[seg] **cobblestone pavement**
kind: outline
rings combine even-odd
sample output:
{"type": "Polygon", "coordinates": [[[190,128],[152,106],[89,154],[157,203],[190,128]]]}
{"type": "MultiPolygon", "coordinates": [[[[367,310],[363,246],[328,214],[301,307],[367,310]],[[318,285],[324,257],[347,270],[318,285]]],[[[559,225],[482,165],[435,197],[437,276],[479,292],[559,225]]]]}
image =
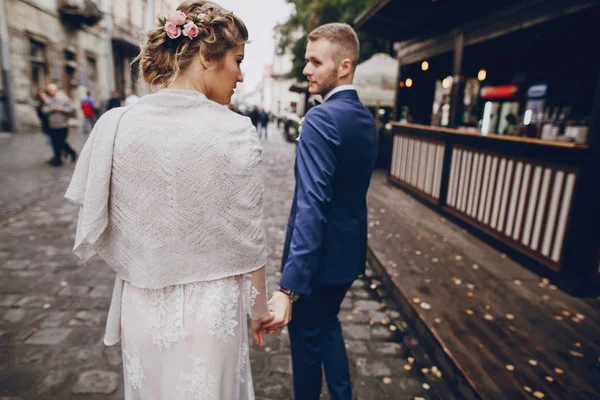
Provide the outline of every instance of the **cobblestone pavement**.
{"type": "MultiPolygon", "coordinates": [[[[2,193],[0,197],[0,399],[123,399],[123,389],[121,357],[119,346],[107,348],[101,345],[114,274],[106,264],[95,258],[85,266],[80,265],[71,251],[76,220],[76,207],[62,198],[73,169],[71,165],[56,170],[42,163],[47,154],[43,135],[27,135],[10,139],[3,138],[0,162],[2,193]]],[[[369,269],[367,276],[356,282],[342,305],[341,319],[349,353],[355,395],[356,399],[440,399],[429,390],[430,374],[424,375],[418,362],[414,364],[408,349],[417,342],[386,297],[377,279],[369,269]]],[[[285,141],[273,126],[263,148],[266,175],[265,212],[269,254],[268,277],[270,290],[276,290],[278,279],[278,270],[294,183],[293,176],[294,145],[285,141]]],[[[291,366],[288,336],[285,330],[278,334],[267,336],[265,347],[252,346],[251,357],[257,399],[292,399],[291,366]]],[[[71,142],[80,149],[85,137],[81,133],[72,135],[71,142]]],[[[329,398],[324,388],[323,398],[329,398]]],[[[449,394],[442,399],[453,399],[449,394]]]]}

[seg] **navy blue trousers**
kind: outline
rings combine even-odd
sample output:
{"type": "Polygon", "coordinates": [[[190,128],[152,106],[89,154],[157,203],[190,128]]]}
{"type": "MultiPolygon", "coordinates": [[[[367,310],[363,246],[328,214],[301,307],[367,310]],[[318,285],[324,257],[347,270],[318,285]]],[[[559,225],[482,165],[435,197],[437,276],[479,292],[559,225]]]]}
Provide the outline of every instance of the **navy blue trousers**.
{"type": "Polygon", "coordinates": [[[326,380],[332,400],[352,400],[352,395],[348,359],[338,315],[341,304],[352,283],[342,285],[315,287],[310,297],[302,297],[293,304],[293,310],[292,319],[288,327],[290,338],[293,369],[294,393],[295,400],[319,400],[322,384],[322,365],[325,371],[326,380]]]}

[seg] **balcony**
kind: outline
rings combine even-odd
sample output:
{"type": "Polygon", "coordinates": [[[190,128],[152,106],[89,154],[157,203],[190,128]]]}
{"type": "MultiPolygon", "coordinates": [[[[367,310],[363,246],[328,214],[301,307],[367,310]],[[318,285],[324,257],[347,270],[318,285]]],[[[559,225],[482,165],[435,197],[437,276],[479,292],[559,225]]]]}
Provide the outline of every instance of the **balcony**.
{"type": "Polygon", "coordinates": [[[91,0],[60,0],[58,10],[63,20],[71,24],[79,26],[83,25],[90,26],[96,25],[103,17],[103,14],[100,10],[95,2],[91,0]]]}

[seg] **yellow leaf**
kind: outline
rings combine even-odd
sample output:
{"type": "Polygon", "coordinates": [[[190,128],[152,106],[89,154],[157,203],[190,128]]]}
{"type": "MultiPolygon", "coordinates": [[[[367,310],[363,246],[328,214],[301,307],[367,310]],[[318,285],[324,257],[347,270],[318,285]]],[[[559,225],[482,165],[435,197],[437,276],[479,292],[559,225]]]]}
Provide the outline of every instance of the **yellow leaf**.
{"type": "Polygon", "coordinates": [[[533,366],[537,366],[538,364],[539,363],[535,360],[531,359],[529,360],[529,364],[531,364],[533,366]]]}
{"type": "Polygon", "coordinates": [[[404,370],[408,371],[412,370],[412,366],[409,364],[405,364],[404,366],[404,370]]]}
{"type": "Polygon", "coordinates": [[[505,317],[510,320],[514,320],[514,318],[515,318],[513,314],[506,314],[505,317]]]}
{"type": "Polygon", "coordinates": [[[534,396],[539,399],[542,399],[546,396],[541,392],[537,391],[533,393],[534,396]]]}
{"type": "Polygon", "coordinates": [[[384,377],[382,381],[383,381],[383,383],[387,385],[391,383],[392,381],[393,380],[389,377],[384,377]]]}
{"type": "Polygon", "coordinates": [[[505,366],[507,370],[512,371],[514,371],[515,367],[512,365],[507,365],[505,366]]]}
{"type": "Polygon", "coordinates": [[[429,390],[430,389],[430,385],[427,383],[423,383],[422,387],[426,390],[429,390]]]}
{"type": "Polygon", "coordinates": [[[557,374],[563,374],[564,372],[561,368],[555,367],[554,370],[557,374]]]}
{"type": "Polygon", "coordinates": [[[580,357],[581,358],[585,356],[581,353],[573,350],[570,350],[569,352],[572,356],[576,357],[580,357]]]}
{"type": "Polygon", "coordinates": [[[494,317],[490,314],[485,314],[484,318],[489,321],[495,320],[494,319],[494,317]]]}
{"type": "Polygon", "coordinates": [[[524,390],[530,393],[532,392],[532,389],[528,386],[524,386],[524,390]]]}
{"type": "Polygon", "coordinates": [[[549,382],[554,382],[554,378],[550,376],[546,376],[545,379],[549,382]]]}
{"type": "Polygon", "coordinates": [[[474,314],[473,310],[469,309],[467,309],[466,312],[468,315],[472,315],[474,314]]]}

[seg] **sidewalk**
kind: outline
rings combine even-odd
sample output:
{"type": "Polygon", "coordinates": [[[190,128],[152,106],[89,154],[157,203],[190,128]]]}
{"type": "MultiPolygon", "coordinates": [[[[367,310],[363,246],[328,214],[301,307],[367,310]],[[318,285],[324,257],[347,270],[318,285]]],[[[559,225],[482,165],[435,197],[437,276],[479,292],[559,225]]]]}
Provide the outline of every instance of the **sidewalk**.
{"type": "Polygon", "coordinates": [[[403,314],[418,333],[419,338],[452,387],[465,399],[532,399],[579,400],[600,398],[598,382],[600,375],[600,297],[576,298],[560,290],[548,279],[537,275],[449,221],[397,188],[387,183],[385,173],[378,172],[373,178],[369,192],[369,240],[370,260],[375,270],[383,275],[386,288],[400,306],[403,314]]]}

